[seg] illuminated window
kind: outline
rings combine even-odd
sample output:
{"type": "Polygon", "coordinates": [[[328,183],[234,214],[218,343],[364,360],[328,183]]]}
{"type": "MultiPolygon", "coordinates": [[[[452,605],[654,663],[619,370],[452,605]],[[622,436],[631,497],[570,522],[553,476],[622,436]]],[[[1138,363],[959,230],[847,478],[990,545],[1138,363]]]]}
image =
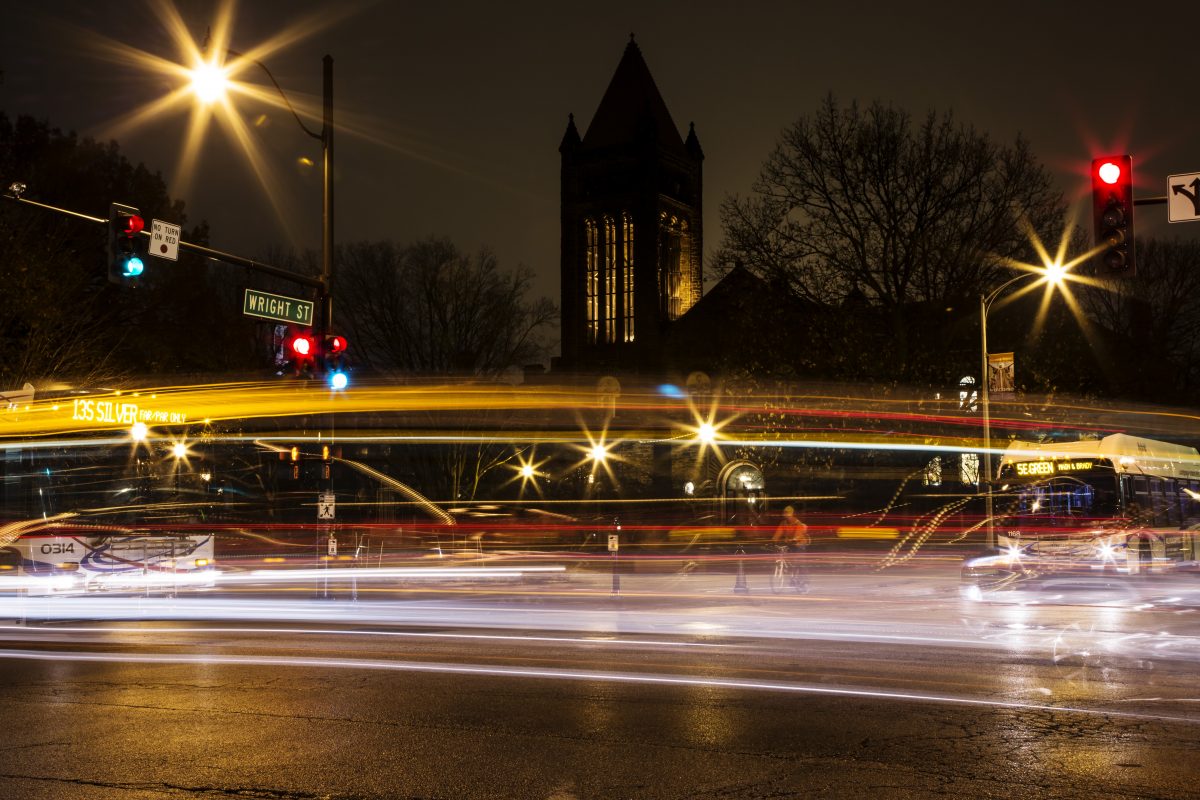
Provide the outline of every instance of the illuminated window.
{"type": "Polygon", "coordinates": [[[976,388],[976,379],[972,376],[965,376],[960,380],[959,401],[959,409],[965,411],[972,413],[977,412],[979,405],[979,394],[976,388]]]}
{"type": "Polygon", "coordinates": [[[623,335],[626,342],[634,341],[635,333],[634,310],[634,231],[632,219],[628,212],[623,212],[622,217],[623,268],[624,330],[623,335]]]}
{"type": "Polygon", "coordinates": [[[600,256],[598,236],[598,229],[595,221],[588,218],[585,222],[586,238],[586,338],[588,344],[595,344],[598,340],[599,316],[600,256]]]}
{"type": "Polygon", "coordinates": [[[960,457],[960,483],[973,485],[979,483],[979,478],[980,458],[978,453],[962,453],[960,457]]]}
{"type": "Polygon", "coordinates": [[[940,456],[934,456],[927,464],[924,473],[924,484],[930,486],[940,486],[942,481],[942,460],[940,456]]]}
{"type": "Polygon", "coordinates": [[[679,256],[677,266],[677,279],[675,285],[675,293],[672,298],[673,306],[675,310],[672,319],[676,319],[684,313],[690,306],[690,274],[692,255],[692,239],[687,220],[681,220],[679,224],[679,256]]]}
{"type": "Polygon", "coordinates": [[[658,274],[661,308],[668,320],[677,320],[691,305],[691,275],[692,241],[687,221],[663,212],[660,216],[659,253],[658,274]]]}
{"type": "Polygon", "coordinates": [[[618,290],[617,284],[618,274],[618,248],[616,224],[612,218],[605,216],[604,221],[604,264],[603,268],[604,276],[604,326],[602,336],[604,343],[612,343],[616,341],[617,312],[618,290]]]}

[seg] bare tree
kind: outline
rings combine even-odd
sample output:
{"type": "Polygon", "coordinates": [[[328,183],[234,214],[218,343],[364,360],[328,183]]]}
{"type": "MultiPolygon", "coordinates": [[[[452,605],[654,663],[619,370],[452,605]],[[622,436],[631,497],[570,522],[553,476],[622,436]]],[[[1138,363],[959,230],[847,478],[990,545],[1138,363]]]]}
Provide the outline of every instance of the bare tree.
{"type": "Polygon", "coordinates": [[[862,110],[855,102],[843,108],[829,95],[815,114],[802,117],[784,133],[748,197],[728,197],[720,208],[727,242],[717,258],[718,272],[739,261],[765,277],[790,285],[800,297],[829,305],[857,295],[886,308],[917,302],[958,301],[999,279],[1006,259],[1032,257],[1027,226],[1048,237],[1062,229],[1063,203],[1046,170],[1036,162],[1024,138],[1002,147],[946,114],[929,113],[915,125],[908,112],[876,103],[862,110]]]}
{"type": "Polygon", "coordinates": [[[829,95],[815,114],[803,116],[783,133],[748,197],[728,197],[720,207],[727,241],[714,260],[718,276],[740,262],[775,286],[823,308],[846,307],[863,308],[862,330],[881,339],[869,348],[877,354],[875,362],[899,379],[928,378],[931,348],[943,348],[949,311],[967,312],[979,290],[1008,278],[1010,260],[1033,261],[1030,230],[1049,240],[1064,228],[1064,203],[1046,171],[1033,157],[1024,138],[1003,147],[946,114],[931,112],[916,122],[903,110],[877,103],[862,109],[855,102],[843,108],[829,95]]]}
{"type": "Polygon", "coordinates": [[[1160,400],[1167,391],[1182,399],[1189,399],[1200,384],[1200,241],[1139,239],[1137,243],[1137,278],[1088,288],[1080,292],[1082,305],[1089,316],[1107,335],[1111,352],[1105,362],[1119,369],[1109,379],[1125,393],[1146,394],[1149,389],[1160,400]]]}
{"type": "Polygon", "coordinates": [[[47,218],[44,214],[8,207],[0,218],[0,233],[6,245],[0,249],[0,280],[4,287],[4,300],[0,305],[0,341],[10,355],[0,367],[0,390],[19,387],[24,381],[73,380],[85,383],[105,383],[118,376],[119,370],[110,357],[122,337],[117,307],[104,299],[102,265],[98,257],[91,274],[80,267],[76,248],[62,244],[76,238],[82,226],[65,218],[47,218]]]}
{"type": "Polygon", "coordinates": [[[355,358],[367,368],[384,373],[444,374],[454,372],[491,377],[545,356],[548,351],[546,336],[557,317],[557,307],[548,299],[527,300],[532,273],[522,266],[508,272],[502,271],[494,255],[485,249],[473,256],[465,255],[448,239],[430,238],[405,247],[388,242],[366,242],[340,247],[337,286],[341,315],[355,344],[355,358]]]}
{"type": "MultiPolygon", "coordinates": [[[[95,386],[116,384],[139,374],[194,373],[250,366],[246,326],[238,311],[240,297],[222,304],[206,263],[193,254],[183,253],[174,265],[151,258],[137,290],[108,284],[104,226],[10,202],[0,202],[0,345],[11,356],[0,363],[0,391],[29,381],[40,384],[65,381],[95,386]]],[[[12,120],[0,112],[0,190],[24,183],[27,198],[104,217],[112,200],[137,206],[146,220],[157,218],[181,223],[188,241],[206,242],[206,225],[188,227],[183,202],[169,198],[162,176],[123,157],[116,142],[102,143],[53,128],[47,123],[23,115],[12,120]]]]}

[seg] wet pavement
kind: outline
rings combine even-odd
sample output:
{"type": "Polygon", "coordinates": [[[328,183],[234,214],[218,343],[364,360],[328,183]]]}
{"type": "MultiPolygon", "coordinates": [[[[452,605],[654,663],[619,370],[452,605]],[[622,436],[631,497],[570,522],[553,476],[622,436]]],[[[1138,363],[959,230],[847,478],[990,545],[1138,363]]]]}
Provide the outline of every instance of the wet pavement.
{"type": "Polygon", "coordinates": [[[1194,797],[1198,767],[1200,614],[1186,602],[979,604],[960,600],[952,572],[934,567],[875,578],[816,574],[808,594],[733,593],[724,575],[625,577],[615,597],[602,573],[484,593],[455,584],[443,592],[338,594],[313,600],[311,588],[269,595],[208,594],[174,597],[26,598],[22,608],[46,611],[0,627],[0,780],[6,797],[524,798],[997,797],[1194,797]]]}

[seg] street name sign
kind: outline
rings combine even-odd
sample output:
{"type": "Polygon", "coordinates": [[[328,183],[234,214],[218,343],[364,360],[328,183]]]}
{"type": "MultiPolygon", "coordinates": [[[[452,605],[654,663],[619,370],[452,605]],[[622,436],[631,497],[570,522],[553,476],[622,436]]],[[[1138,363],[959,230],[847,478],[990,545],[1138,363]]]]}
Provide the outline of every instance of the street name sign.
{"type": "Polygon", "coordinates": [[[1200,173],[1191,173],[1168,176],[1168,218],[1171,223],[1179,222],[1200,221],[1200,173]]]}
{"type": "Polygon", "coordinates": [[[245,289],[243,314],[272,320],[280,322],[307,325],[312,325],[314,304],[310,301],[249,289],[245,289]]]}
{"type": "Polygon", "coordinates": [[[181,233],[181,226],[156,219],[152,219],[151,242],[147,252],[151,255],[168,260],[177,261],[179,244],[181,233]]]}

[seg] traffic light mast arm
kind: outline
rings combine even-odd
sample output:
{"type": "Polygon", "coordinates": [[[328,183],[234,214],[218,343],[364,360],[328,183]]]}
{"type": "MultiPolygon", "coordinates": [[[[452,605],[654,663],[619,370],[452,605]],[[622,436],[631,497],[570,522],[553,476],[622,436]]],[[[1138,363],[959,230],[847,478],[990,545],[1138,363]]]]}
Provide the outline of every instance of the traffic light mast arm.
{"type": "MultiPolygon", "coordinates": [[[[322,278],[302,274],[209,247],[180,240],[179,246],[183,249],[200,254],[211,259],[241,266],[325,292],[325,283],[322,278]]],[[[2,197],[19,203],[105,225],[109,224],[110,220],[31,200],[20,196],[25,190],[24,184],[12,184],[2,197]]],[[[149,238],[152,233],[148,230],[141,230],[139,235],[149,238]]]]}
{"type": "MultiPolygon", "coordinates": [[[[297,273],[237,255],[181,240],[178,245],[183,249],[198,253],[208,258],[241,266],[313,288],[324,290],[324,281],[320,278],[297,273]]],[[[151,232],[143,231],[143,235],[149,236],[151,232]]]]}

